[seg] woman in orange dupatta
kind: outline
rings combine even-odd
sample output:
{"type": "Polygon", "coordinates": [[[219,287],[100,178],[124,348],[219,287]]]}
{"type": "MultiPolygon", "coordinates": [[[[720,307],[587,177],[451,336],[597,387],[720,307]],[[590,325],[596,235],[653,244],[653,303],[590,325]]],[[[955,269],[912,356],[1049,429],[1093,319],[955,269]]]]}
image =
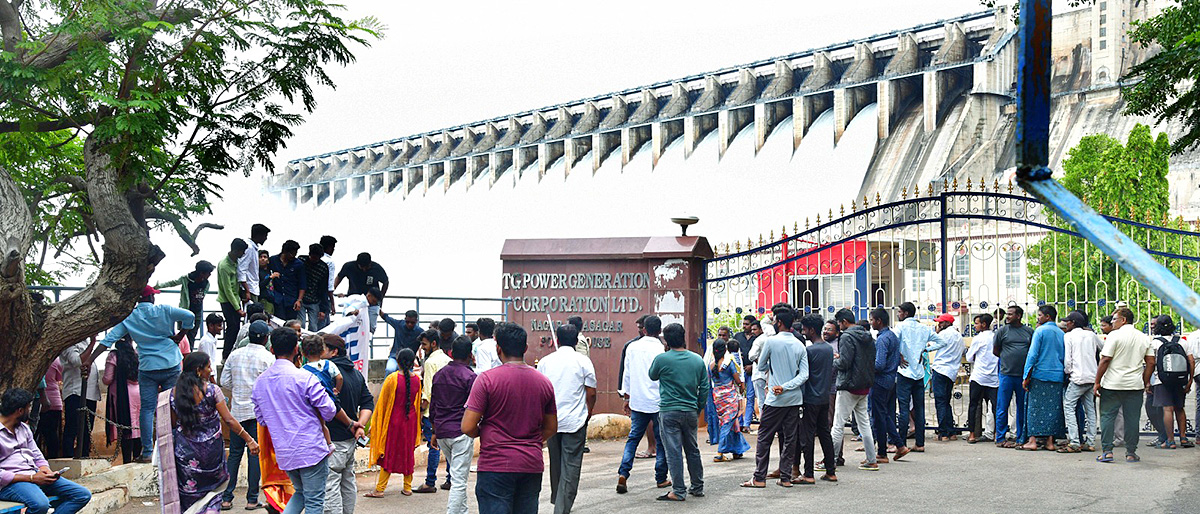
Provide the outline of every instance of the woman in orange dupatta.
{"type": "Polygon", "coordinates": [[[420,416],[421,382],[420,377],[412,371],[415,361],[415,354],[409,349],[401,349],[396,358],[400,369],[388,376],[382,387],[372,416],[369,461],[381,467],[375,491],[364,495],[370,498],[382,498],[391,474],[398,473],[404,476],[403,495],[410,496],[415,463],[415,450],[419,443],[421,420],[420,416]]]}

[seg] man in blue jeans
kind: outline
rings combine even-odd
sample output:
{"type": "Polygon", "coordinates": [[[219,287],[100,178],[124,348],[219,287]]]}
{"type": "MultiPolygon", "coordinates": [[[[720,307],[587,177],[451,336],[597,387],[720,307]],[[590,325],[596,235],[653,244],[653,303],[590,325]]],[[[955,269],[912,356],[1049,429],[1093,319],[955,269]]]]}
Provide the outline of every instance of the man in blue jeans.
{"type": "Polygon", "coordinates": [[[1024,424],[1025,418],[1025,391],[1022,384],[1025,364],[1034,331],[1022,323],[1023,311],[1021,307],[1014,305],[1007,308],[1004,325],[995,332],[993,354],[1000,358],[995,429],[995,443],[998,447],[1013,448],[1020,442],[1025,442],[1024,424]],[[1009,407],[1015,393],[1016,398],[1015,441],[1005,440],[1009,430],[1008,421],[1009,407]]]}
{"type": "Polygon", "coordinates": [[[871,310],[868,317],[872,327],[878,334],[876,341],[875,380],[869,394],[869,404],[871,412],[872,430],[877,448],[877,463],[889,463],[887,448],[889,443],[897,447],[904,445],[896,426],[897,395],[895,390],[900,359],[898,338],[889,327],[890,317],[889,312],[881,307],[871,310]]]}
{"type": "Polygon", "coordinates": [[[46,460],[34,441],[32,432],[27,423],[34,399],[34,394],[24,389],[14,388],[4,392],[0,400],[0,453],[8,455],[0,461],[0,500],[24,504],[27,514],[46,514],[51,507],[49,497],[57,497],[55,514],[75,514],[90,502],[92,496],[89,490],[51,471],[46,460]]]}
{"type": "Polygon", "coordinates": [[[666,456],[661,437],[659,419],[659,385],[657,380],[650,380],[649,371],[655,357],[664,352],[664,345],[658,338],[662,328],[661,318],[655,316],[647,316],[643,322],[646,335],[627,345],[624,359],[622,383],[624,389],[618,392],[626,398],[624,410],[631,418],[631,428],[618,471],[618,483],[616,489],[620,495],[628,491],[627,485],[637,448],[646,432],[647,425],[653,422],[653,433],[656,441],[655,466],[655,480],[658,488],[670,487],[671,483],[667,478],[667,470],[666,456]]]}
{"type": "MultiPolygon", "coordinates": [[[[142,455],[136,462],[149,464],[155,440],[153,436],[155,410],[159,393],[174,388],[181,370],[180,366],[182,355],[179,349],[179,342],[194,325],[195,315],[190,311],[172,306],[154,304],[154,296],[160,292],[152,287],[146,286],[137,305],[129,316],[111,329],[100,344],[108,348],[124,336],[129,335],[137,346],[139,357],[139,370],[138,377],[141,405],[139,415],[139,425],[142,436],[142,455]],[[180,323],[181,330],[176,334],[175,323],[180,323]]],[[[95,352],[81,370],[89,370],[94,359],[105,352],[95,352]]]]}
{"type": "Polygon", "coordinates": [[[925,436],[924,387],[925,372],[922,360],[925,352],[939,350],[947,344],[928,326],[921,324],[916,318],[916,306],[910,302],[904,302],[898,307],[898,322],[895,332],[900,342],[900,363],[896,386],[897,403],[898,407],[897,426],[903,428],[900,434],[902,439],[893,458],[897,461],[911,451],[907,446],[903,430],[907,428],[910,408],[915,426],[915,444],[912,450],[923,453],[925,436]]]}

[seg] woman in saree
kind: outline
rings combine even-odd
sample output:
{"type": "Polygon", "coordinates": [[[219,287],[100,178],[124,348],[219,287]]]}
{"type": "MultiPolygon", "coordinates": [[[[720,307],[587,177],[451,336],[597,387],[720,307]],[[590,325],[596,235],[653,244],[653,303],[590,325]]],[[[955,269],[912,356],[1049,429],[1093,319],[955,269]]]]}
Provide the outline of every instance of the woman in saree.
{"type": "Polygon", "coordinates": [[[256,455],[259,450],[258,444],[230,414],[220,389],[212,383],[210,357],[202,352],[191,352],[184,359],[176,387],[159,395],[157,425],[158,441],[162,510],[163,514],[217,514],[220,510],[220,494],[224,489],[229,477],[226,467],[221,425],[222,420],[230,427],[232,437],[241,437],[246,443],[251,454],[256,455]]]}
{"type": "Polygon", "coordinates": [[[107,357],[102,381],[108,388],[106,410],[109,414],[106,429],[106,440],[109,447],[116,441],[121,449],[122,462],[131,463],[139,456],[142,448],[139,429],[140,394],[137,380],[138,376],[139,358],[130,338],[126,336],[117,341],[107,357]]]}
{"type": "Polygon", "coordinates": [[[370,445],[369,459],[371,463],[381,466],[375,490],[364,495],[370,498],[382,498],[391,474],[398,473],[403,475],[403,488],[401,493],[406,496],[412,496],[412,481],[415,463],[415,450],[419,443],[421,425],[420,404],[422,383],[420,378],[413,370],[416,354],[408,348],[399,351],[396,358],[400,369],[388,376],[381,389],[371,421],[370,445]]]}
{"type": "Polygon", "coordinates": [[[744,371],[740,364],[727,349],[727,343],[719,339],[713,343],[713,362],[709,369],[709,374],[713,387],[713,397],[719,423],[717,455],[713,462],[726,462],[741,458],[750,448],[738,427],[739,414],[744,408],[742,392],[744,371]]]}

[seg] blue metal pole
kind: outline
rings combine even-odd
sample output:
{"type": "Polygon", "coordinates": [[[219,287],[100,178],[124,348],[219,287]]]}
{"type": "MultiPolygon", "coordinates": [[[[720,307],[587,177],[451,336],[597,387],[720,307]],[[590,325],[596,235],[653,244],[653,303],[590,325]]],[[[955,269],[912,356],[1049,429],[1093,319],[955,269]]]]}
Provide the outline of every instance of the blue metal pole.
{"type": "Polygon", "coordinates": [[[1071,223],[1075,229],[1109,256],[1191,324],[1200,326],[1200,296],[1127,236],[1053,179],[1048,163],[1050,108],[1051,30],[1051,0],[1021,0],[1018,36],[1020,43],[1017,86],[1018,117],[1017,124],[1017,172],[1018,184],[1071,223]]]}

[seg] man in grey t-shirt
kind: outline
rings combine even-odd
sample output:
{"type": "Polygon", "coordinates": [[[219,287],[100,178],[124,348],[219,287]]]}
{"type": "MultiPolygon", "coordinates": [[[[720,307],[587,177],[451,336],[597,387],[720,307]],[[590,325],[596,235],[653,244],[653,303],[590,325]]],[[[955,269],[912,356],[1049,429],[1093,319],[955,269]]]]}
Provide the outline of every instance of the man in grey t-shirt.
{"type": "Polygon", "coordinates": [[[996,331],[994,340],[993,353],[1000,358],[999,369],[999,382],[995,429],[996,445],[1008,448],[1015,446],[1013,442],[1005,440],[1008,429],[1008,416],[1010,403],[1015,393],[1016,399],[1015,441],[1024,441],[1025,393],[1022,383],[1025,362],[1030,346],[1033,334],[1032,329],[1022,324],[1023,308],[1013,305],[1008,308],[1005,318],[1005,325],[996,331]]]}

